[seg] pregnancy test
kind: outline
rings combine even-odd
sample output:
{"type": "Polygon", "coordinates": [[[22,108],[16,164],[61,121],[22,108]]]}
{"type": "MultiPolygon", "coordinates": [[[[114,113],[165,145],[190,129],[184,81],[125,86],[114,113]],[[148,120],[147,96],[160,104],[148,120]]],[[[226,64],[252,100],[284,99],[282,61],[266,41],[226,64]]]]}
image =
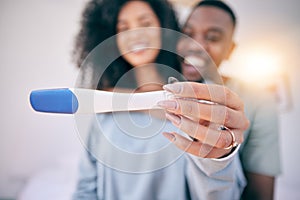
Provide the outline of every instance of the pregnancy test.
{"type": "Polygon", "coordinates": [[[75,114],[76,113],[100,113],[122,111],[134,111],[139,110],[162,109],[156,105],[159,101],[166,100],[171,98],[172,94],[166,91],[158,91],[139,93],[120,93],[97,90],[76,88],[65,88],[63,89],[56,89],[36,90],[31,92],[30,97],[30,102],[33,109],[38,112],[55,113],[75,114]]]}

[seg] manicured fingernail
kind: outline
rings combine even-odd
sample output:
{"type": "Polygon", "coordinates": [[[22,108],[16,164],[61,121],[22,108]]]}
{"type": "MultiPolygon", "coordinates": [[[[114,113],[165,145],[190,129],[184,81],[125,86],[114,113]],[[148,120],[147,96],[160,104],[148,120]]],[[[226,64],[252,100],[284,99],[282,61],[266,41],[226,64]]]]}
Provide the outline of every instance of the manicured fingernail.
{"type": "Polygon", "coordinates": [[[177,106],[177,102],[176,101],[168,100],[163,100],[165,101],[160,101],[156,104],[159,106],[166,109],[176,110],[177,106]]]}
{"type": "Polygon", "coordinates": [[[177,79],[174,77],[169,77],[168,80],[168,84],[172,84],[180,81],[177,80],[179,79],[177,79]]]}
{"type": "Polygon", "coordinates": [[[178,83],[174,83],[172,84],[168,84],[163,86],[163,89],[173,93],[178,94],[180,93],[182,89],[182,85],[178,83]]]}
{"type": "Polygon", "coordinates": [[[166,113],[166,118],[168,119],[176,125],[180,125],[181,121],[181,118],[178,116],[170,113],[166,113]]]}
{"type": "Polygon", "coordinates": [[[176,141],[176,138],[174,134],[166,132],[161,133],[169,140],[172,142],[176,141]]]}

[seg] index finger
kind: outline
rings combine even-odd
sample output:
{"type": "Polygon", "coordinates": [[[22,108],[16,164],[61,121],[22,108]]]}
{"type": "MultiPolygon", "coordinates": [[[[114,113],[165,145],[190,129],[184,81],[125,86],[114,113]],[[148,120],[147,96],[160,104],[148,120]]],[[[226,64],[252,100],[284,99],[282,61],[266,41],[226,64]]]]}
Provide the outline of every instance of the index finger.
{"type": "Polygon", "coordinates": [[[244,108],[243,102],[241,100],[238,95],[226,87],[221,85],[213,84],[206,84],[194,82],[176,82],[176,83],[164,85],[163,88],[168,91],[172,93],[177,97],[182,98],[190,98],[210,101],[229,107],[236,110],[243,110],[244,108]]]}

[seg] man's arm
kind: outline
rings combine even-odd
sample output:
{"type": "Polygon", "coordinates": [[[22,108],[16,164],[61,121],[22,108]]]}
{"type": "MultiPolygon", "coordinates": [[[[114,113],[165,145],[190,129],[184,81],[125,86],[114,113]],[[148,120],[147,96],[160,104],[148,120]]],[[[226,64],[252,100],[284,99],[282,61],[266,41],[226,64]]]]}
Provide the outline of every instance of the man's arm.
{"type": "Polygon", "coordinates": [[[249,172],[245,172],[245,173],[248,183],[244,191],[242,196],[242,200],[254,200],[252,199],[259,200],[271,200],[273,199],[274,189],[275,178],[271,176],[267,176],[249,172]]]}
{"type": "Polygon", "coordinates": [[[243,165],[246,178],[248,183],[243,194],[243,200],[252,199],[273,199],[274,195],[274,188],[275,178],[279,175],[281,170],[280,161],[279,128],[278,126],[279,122],[275,99],[272,93],[268,91],[258,91],[257,95],[253,94],[256,100],[256,107],[253,108],[253,118],[250,129],[249,136],[245,141],[241,154],[241,160],[243,165]]]}

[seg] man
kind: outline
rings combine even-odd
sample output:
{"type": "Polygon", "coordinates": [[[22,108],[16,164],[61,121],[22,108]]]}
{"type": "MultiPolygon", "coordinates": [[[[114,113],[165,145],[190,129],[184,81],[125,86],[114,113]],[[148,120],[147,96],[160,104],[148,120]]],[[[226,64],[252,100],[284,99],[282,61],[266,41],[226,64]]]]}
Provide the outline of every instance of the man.
{"type": "MultiPolygon", "coordinates": [[[[247,179],[247,185],[243,194],[242,199],[273,199],[275,178],[280,172],[279,149],[276,106],[274,98],[266,91],[255,91],[253,88],[229,79],[224,79],[225,84],[239,95],[244,100],[246,115],[251,122],[251,126],[244,134],[245,142],[240,146],[239,153],[245,175],[247,179]]],[[[209,68],[213,68],[212,63],[218,68],[223,61],[229,58],[235,47],[233,37],[236,25],[236,18],[234,13],[231,8],[222,1],[214,0],[204,0],[196,5],[187,20],[183,28],[183,32],[201,45],[196,45],[186,39],[182,39],[178,45],[178,53],[183,56],[182,69],[183,74],[187,80],[204,82],[210,79],[209,68]],[[213,62],[210,62],[210,57],[213,62]]]]}

